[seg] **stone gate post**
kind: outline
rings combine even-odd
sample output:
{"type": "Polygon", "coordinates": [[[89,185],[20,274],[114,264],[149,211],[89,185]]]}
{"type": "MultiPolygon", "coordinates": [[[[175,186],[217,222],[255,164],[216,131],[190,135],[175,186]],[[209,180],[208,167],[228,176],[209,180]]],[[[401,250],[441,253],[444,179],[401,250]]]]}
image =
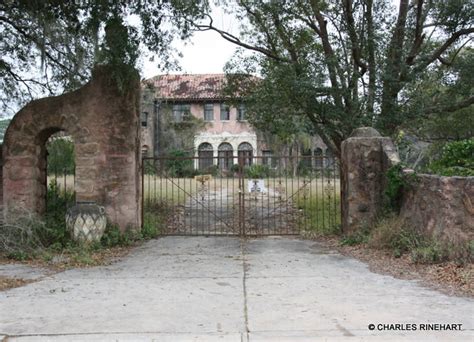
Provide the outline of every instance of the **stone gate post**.
{"type": "Polygon", "coordinates": [[[370,127],[363,127],[354,130],[349,138],[344,141],[341,146],[342,174],[341,178],[345,180],[342,185],[342,224],[344,233],[352,233],[364,227],[372,225],[383,208],[384,204],[384,193],[386,181],[385,174],[388,168],[399,162],[398,154],[394,145],[391,139],[387,137],[382,137],[379,132],[370,127]]]}

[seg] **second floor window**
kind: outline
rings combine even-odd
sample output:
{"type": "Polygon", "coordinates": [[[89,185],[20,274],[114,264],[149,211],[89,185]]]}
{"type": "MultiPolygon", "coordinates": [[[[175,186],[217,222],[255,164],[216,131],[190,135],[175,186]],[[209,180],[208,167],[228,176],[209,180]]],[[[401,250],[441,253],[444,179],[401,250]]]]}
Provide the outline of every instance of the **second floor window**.
{"type": "Polygon", "coordinates": [[[226,121],[230,120],[230,110],[229,106],[225,104],[221,104],[220,109],[220,120],[222,121],[226,121]]]}
{"type": "Polygon", "coordinates": [[[182,121],[187,119],[191,114],[190,113],[190,105],[188,104],[176,104],[174,105],[173,106],[173,117],[175,122],[182,122],[182,121]]]}
{"type": "Polygon", "coordinates": [[[143,127],[147,127],[148,119],[148,112],[142,112],[141,117],[141,126],[143,127]]]}
{"type": "Polygon", "coordinates": [[[214,106],[211,102],[211,104],[205,104],[204,107],[204,120],[207,121],[213,121],[214,119],[214,106]]]}
{"type": "Polygon", "coordinates": [[[237,110],[237,119],[238,121],[242,121],[246,120],[245,115],[245,108],[244,104],[240,104],[237,110]]]}

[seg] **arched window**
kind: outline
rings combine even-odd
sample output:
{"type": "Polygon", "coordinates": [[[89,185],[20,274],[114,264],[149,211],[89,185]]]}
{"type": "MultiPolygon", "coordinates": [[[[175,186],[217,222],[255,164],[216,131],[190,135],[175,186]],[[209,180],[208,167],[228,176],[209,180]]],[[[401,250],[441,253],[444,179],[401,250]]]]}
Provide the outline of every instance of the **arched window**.
{"type": "Polygon", "coordinates": [[[233,150],[232,146],[228,143],[221,143],[218,148],[218,164],[220,169],[223,170],[229,170],[231,167],[233,163],[233,150]]]}
{"type": "Polygon", "coordinates": [[[198,169],[203,170],[207,169],[213,165],[213,149],[212,145],[206,142],[199,144],[198,151],[199,167],[200,168],[198,169]]]}
{"type": "Polygon", "coordinates": [[[253,149],[251,144],[247,142],[242,142],[238,147],[238,154],[239,164],[243,165],[244,166],[248,166],[252,165],[253,157],[253,149]]]}
{"type": "Polygon", "coordinates": [[[315,150],[314,148],[315,166],[315,167],[319,169],[323,167],[323,150],[320,148],[316,148],[315,150]]]}

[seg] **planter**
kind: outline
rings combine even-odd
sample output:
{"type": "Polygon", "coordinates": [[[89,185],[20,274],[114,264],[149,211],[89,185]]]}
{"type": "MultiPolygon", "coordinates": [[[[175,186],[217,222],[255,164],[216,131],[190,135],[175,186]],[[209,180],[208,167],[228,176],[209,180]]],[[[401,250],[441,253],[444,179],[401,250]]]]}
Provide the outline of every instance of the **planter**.
{"type": "Polygon", "coordinates": [[[86,243],[99,242],[106,228],[106,224],[107,222],[105,212],[105,208],[94,203],[79,203],[68,209],[66,215],[66,226],[75,242],[86,243]]]}

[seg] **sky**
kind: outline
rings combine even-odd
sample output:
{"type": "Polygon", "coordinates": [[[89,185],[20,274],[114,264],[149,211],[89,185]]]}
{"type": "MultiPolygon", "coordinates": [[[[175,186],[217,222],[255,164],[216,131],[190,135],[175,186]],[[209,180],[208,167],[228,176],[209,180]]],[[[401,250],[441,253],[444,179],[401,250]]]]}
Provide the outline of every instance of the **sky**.
{"type": "MultiPolygon", "coordinates": [[[[237,46],[222,38],[217,32],[211,31],[195,32],[188,42],[183,42],[177,39],[174,43],[174,47],[184,55],[179,60],[182,71],[170,71],[169,73],[175,74],[180,73],[223,73],[223,69],[225,64],[232,56],[237,46]]],[[[238,22],[234,17],[226,13],[220,8],[213,7],[212,11],[212,15],[214,22],[214,26],[225,29],[227,31],[238,36],[238,22]]],[[[153,62],[149,62],[147,57],[144,61],[142,73],[142,77],[149,78],[162,73],[156,67],[153,62]]]]}

